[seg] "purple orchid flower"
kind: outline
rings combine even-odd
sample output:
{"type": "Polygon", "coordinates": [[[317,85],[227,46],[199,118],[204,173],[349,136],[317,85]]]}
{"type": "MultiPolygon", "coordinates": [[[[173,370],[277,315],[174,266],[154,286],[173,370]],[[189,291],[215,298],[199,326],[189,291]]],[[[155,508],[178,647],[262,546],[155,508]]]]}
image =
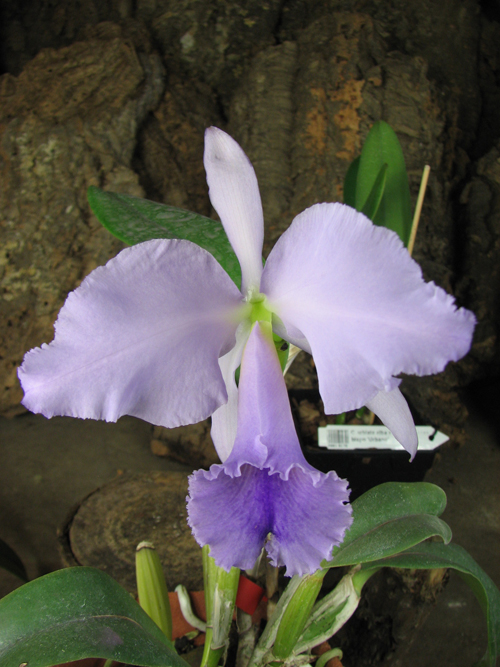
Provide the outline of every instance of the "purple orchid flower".
{"type": "Polygon", "coordinates": [[[255,323],[243,353],[239,385],[238,418],[236,438],[231,452],[224,464],[212,465],[209,471],[198,470],[189,478],[188,521],[200,546],[209,544],[211,554],[219,566],[229,570],[232,565],[246,570],[253,567],[264,545],[274,566],[287,565],[286,576],[301,575],[317,571],[322,560],[330,558],[333,547],[339,545],[352,522],[350,505],[346,505],[349,494],[346,481],[339,478],[335,472],[321,473],[306,462],[295,431],[286,388],[269,323],[255,323]]]}
{"type": "Polygon", "coordinates": [[[432,283],[425,283],[420,270],[395,233],[373,225],[365,216],[342,204],[317,204],[298,215],[276,244],[262,268],[263,216],[257,179],[247,156],[231,137],[215,127],[206,131],[204,160],[211,198],[242,268],[241,292],[209,252],[184,240],[153,240],[125,249],[103,267],[96,269],[70,294],[56,321],[54,342],[28,352],[19,371],[25,407],[46,416],[61,415],[115,421],[125,413],[168,428],[200,421],[212,414],[212,438],[222,462],[230,455],[236,436],[238,391],[234,378],[253,321],[272,321],[274,332],[313,355],[326,413],[340,413],[366,405],[376,413],[413,457],[418,441],[410,411],[398,387],[401,372],[423,375],[442,371],[448,361],[461,359],[469,349],[476,318],[470,311],[456,308],[453,298],[432,283]]]}

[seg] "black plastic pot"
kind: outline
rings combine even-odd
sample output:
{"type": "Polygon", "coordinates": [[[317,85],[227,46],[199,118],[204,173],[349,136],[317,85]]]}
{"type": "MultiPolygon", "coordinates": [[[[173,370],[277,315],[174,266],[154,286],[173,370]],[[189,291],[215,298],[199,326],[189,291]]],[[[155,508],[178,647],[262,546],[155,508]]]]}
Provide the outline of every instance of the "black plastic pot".
{"type": "MultiPolygon", "coordinates": [[[[314,390],[290,390],[289,395],[302,449],[306,459],[309,463],[322,472],[336,471],[340,478],[348,479],[351,490],[351,501],[373,487],[383,483],[392,481],[405,482],[414,482],[423,481],[425,474],[431,467],[437,450],[418,451],[413,461],[410,462],[409,454],[401,447],[401,451],[373,449],[332,450],[318,446],[317,435],[313,437],[304,433],[296,406],[305,399],[316,405],[320,404],[321,399],[318,392],[314,390]]],[[[423,423],[418,414],[412,410],[416,425],[423,423]]]]}

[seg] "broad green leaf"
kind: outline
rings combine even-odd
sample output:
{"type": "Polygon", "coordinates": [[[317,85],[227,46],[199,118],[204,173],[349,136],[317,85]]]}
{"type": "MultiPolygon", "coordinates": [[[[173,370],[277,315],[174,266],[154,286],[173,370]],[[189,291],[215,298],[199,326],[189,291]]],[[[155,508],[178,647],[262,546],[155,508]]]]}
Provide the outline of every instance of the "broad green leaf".
{"type": "Polygon", "coordinates": [[[360,159],[359,155],[350,165],[345,176],[343,190],[343,200],[345,204],[354,208],[356,207],[356,185],[360,159]]]}
{"type": "Polygon", "coordinates": [[[440,536],[447,544],[451,539],[451,531],[448,525],[440,519],[431,515],[415,515],[389,521],[379,526],[370,532],[360,537],[349,545],[339,547],[338,551],[335,551],[331,560],[322,566],[335,567],[370,562],[400,552],[433,536],[440,536]]]}
{"type": "Polygon", "coordinates": [[[176,653],[173,645],[127,592],[108,575],[96,569],[84,567],[77,567],[54,572],[26,584],[0,600],[0,664],[4,667],[18,667],[25,662],[31,667],[50,667],[61,663],[90,657],[111,659],[144,667],[186,667],[186,663],[176,653]]]}
{"type": "Polygon", "coordinates": [[[355,197],[355,207],[359,212],[363,210],[377,178],[384,163],[388,165],[384,192],[377,212],[373,219],[374,224],[386,227],[398,233],[404,244],[408,244],[412,224],[411,204],[408,179],[402,150],[398,139],[395,133],[389,125],[383,121],[378,121],[371,129],[367,137],[361,153],[356,182],[355,197]]]}
{"type": "Polygon", "coordinates": [[[387,521],[417,514],[430,514],[438,517],[443,513],[446,507],[446,493],[436,485],[425,482],[406,483],[394,482],[388,482],[377,486],[364,493],[352,503],[353,515],[353,523],[345,538],[343,545],[347,544],[381,524],[387,521]]]}
{"type": "Polygon", "coordinates": [[[381,168],[361,212],[371,220],[375,218],[381,202],[384,192],[386,183],[388,166],[385,162],[381,168]]]}
{"type": "Polygon", "coordinates": [[[24,565],[19,557],[10,546],[0,539],[0,567],[10,572],[24,581],[28,580],[27,574],[24,565]]]}
{"type": "Polygon", "coordinates": [[[221,223],[201,215],[179,208],[127,195],[104,191],[92,185],[88,190],[87,197],[92,210],[102,225],[115,236],[130,245],[153,239],[169,239],[173,238],[188,240],[210,252],[240,288],[241,284],[241,272],[239,263],[221,223]]]}
{"type": "Polygon", "coordinates": [[[447,524],[437,518],[444,510],[446,503],[446,497],[444,491],[435,485],[427,483],[400,483],[391,482],[377,486],[370,490],[353,502],[353,523],[341,545],[333,550],[332,560],[322,563],[324,567],[347,565],[373,561],[402,551],[432,536],[438,535],[447,543],[451,538],[451,532],[447,524]]]}
{"type": "Polygon", "coordinates": [[[391,567],[417,569],[451,568],[456,570],[471,588],[476,596],[486,616],[488,631],[488,649],[482,660],[478,663],[478,667],[495,667],[496,657],[500,655],[500,592],[492,580],[463,548],[454,544],[447,545],[436,542],[425,542],[409,549],[402,553],[362,566],[362,570],[375,567],[391,567]]]}

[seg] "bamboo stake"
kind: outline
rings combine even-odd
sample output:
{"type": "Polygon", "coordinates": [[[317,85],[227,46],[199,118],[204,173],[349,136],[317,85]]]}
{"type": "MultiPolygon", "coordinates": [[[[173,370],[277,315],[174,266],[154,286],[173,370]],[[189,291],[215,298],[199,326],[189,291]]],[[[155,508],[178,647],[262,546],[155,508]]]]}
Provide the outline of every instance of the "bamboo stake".
{"type": "Polygon", "coordinates": [[[417,231],[422,208],[430,171],[430,165],[425,165],[423,172],[415,210],[412,225],[409,242],[408,243],[408,251],[410,255],[412,255],[417,231]]]}

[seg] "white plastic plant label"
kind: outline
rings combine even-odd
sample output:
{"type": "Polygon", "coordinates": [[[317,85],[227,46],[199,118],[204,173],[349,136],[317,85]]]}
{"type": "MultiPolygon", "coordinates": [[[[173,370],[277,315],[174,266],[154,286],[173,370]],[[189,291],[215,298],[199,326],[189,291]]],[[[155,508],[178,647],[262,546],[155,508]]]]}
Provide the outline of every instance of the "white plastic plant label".
{"type": "MultiPolygon", "coordinates": [[[[351,425],[329,425],[318,428],[318,446],[332,450],[367,450],[371,449],[384,450],[396,450],[403,451],[402,445],[396,440],[389,429],[383,426],[351,425]]],[[[434,450],[450,438],[431,426],[417,426],[418,444],[418,450],[434,450]]]]}

